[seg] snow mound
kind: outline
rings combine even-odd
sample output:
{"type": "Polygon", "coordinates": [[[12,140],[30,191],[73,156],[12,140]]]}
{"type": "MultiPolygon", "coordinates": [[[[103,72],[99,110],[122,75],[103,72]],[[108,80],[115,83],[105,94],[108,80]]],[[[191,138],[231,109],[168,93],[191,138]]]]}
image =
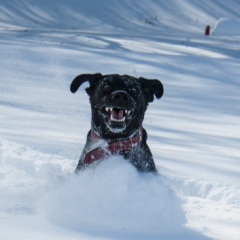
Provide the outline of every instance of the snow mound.
{"type": "Polygon", "coordinates": [[[68,176],[69,172],[73,172],[73,167],[72,169],[73,162],[70,160],[54,154],[45,154],[37,151],[25,146],[12,142],[0,139],[0,192],[5,193],[0,196],[0,211],[13,213],[30,214],[37,212],[37,202],[49,189],[54,188],[60,184],[68,176]]]}
{"type": "Polygon", "coordinates": [[[234,18],[221,18],[216,24],[213,30],[212,35],[217,36],[240,36],[240,19],[234,18]]]}
{"type": "Polygon", "coordinates": [[[184,213],[183,213],[180,201],[172,190],[168,187],[164,178],[158,175],[140,173],[126,161],[120,157],[113,157],[102,162],[95,168],[88,169],[73,177],[62,185],[55,191],[49,194],[42,205],[42,209],[47,218],[60,225],[69,228],[79,231],[83,229],[104,230],[110,231],[114,230],[133,232],[150,232],[161,233],[170,232],[181,228],[186,222],[184,213]]]}

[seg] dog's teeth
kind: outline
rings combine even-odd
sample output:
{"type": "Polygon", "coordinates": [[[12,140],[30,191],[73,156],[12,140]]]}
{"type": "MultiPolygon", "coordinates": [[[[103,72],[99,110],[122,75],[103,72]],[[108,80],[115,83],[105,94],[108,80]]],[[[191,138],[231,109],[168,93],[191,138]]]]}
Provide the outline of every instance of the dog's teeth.
{"type": "Polygon", "coordinates": [[[120,122],[124,122],[125,121],[125,117],[124,117],[121,119],[114,119],[112,115],[111,116],[111,121],[120,122]]]}
{"type": "Polygon", "coordinates": [[[112,111],[113,108],[105,107],[105,111],[108,112],[112,111]]]}

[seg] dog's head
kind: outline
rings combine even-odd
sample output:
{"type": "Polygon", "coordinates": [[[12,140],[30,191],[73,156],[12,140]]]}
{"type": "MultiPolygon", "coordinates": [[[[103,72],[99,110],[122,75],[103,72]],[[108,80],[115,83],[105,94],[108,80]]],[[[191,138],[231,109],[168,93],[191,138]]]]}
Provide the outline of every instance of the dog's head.
{"type": "Polygon", "coordinates": [[[163,94],[163,85],[158,79],[151,80],[143,78],[136,78],[131,76],[114,74],[107,75],[103,75],[99,73],[94,74],[83,74],[76,77],[72,82],[70,88],[71,92],[75,93],[81,85],[83,83],[87,81],[90,86],[85,89],[90,98],[92,114],[92,129],[101,137],[105,139],[110,139],[117,138],[115,139],[127,138],[136,132],[141,126],[148,103],[154,101],[154,96],[159,99],[163,94]]]}

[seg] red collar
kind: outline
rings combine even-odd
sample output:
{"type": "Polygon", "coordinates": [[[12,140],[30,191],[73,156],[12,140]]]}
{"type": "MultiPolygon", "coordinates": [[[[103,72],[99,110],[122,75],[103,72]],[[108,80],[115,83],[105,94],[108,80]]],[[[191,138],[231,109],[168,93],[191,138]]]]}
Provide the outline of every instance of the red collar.
{"type": "MultiPolygon", "coordinates": [[[[141,127],[135,136],[129,139],[126,139],[114,142],[108,142],[108,145],[103,147],[98,147],[92,150],[85,155],[84,162],[86,164],[91,164],[96,161],[111,155],[130,150],[133,148],[138,146],[141,140],[142,132],[142,127],[141,127]]],[[[94,142],[99,142],[97,141],[103,140],[93,131],[91,131],[91,137],[94,142]]]]}

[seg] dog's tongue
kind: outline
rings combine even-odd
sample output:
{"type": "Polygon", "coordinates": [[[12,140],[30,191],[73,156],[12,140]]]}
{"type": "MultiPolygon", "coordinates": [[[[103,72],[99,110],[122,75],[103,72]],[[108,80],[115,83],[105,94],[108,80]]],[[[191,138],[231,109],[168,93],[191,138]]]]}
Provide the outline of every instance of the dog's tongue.
{"type": "Polygon", "coordinates": [[[113,109],[111,113],[113,118],[114,119],[115,119],[119,120],[124,118],[124,111],[122,109],[118,110],[113,109]]]}

